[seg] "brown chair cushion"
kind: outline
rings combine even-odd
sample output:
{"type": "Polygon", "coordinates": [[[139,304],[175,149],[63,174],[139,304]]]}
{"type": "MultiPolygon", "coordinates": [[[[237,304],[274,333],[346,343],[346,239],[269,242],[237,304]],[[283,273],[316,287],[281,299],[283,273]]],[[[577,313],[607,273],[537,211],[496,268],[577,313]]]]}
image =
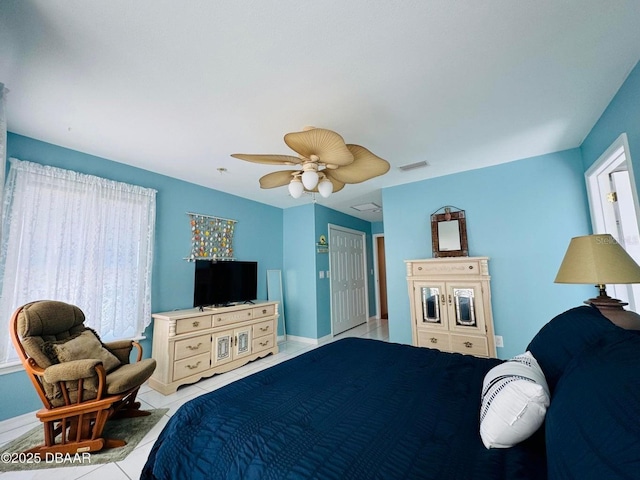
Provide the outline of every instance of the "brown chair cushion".
{"type": "Polygon", "coordinates": [[[28,356],[34,359],[40,368],[45,368],[54,363],[43,353],[42,348],[45,342],[64,340],[69,338],[85,329],[83,324],[85,317],[83,313],[78,307],[57,301],[37,301],[25,305],[18,316],[17,323],[17,331],[24,349],[28,356]]]}
{"type": "Polygon", "coordinates": [[[66,340],[47,342],[43,345],[43,351],[50,359],[54,363],[61,363],[85,359],[97,359],[101,361],[106,372],[109,372],[117,368],[121,363],[116,356],[103,347],[102,343],[94,332],[89,328],[80,333],[66,340]]]}
{"type": "Polygon", "coordinates": [[[148,358],[132,364],[124,364],[111,373],[107,375],[106,381],[107,385],[107,393],[112,395],[124,393],[126,391],[139,386],[147,380],[153,373],[156,367],[156,359],[148,358]]]}

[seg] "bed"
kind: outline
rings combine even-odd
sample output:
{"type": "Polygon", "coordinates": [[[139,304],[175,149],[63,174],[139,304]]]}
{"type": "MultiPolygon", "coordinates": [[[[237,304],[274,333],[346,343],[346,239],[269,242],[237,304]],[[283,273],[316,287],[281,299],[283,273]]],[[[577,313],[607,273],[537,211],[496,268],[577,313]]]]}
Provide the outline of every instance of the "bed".
{"type": "Polygon", "coordinates": [[[510,448],[486,448],[479,433],[484,378],[507,362],[359,338],[338,340],[192,400],[178,410],[160,434],[142,471],[142,479],[212,478],[217,479],[382,479],[409,478],[454,480],[576,478],[637,478],[640,471],[640,335],[615,327],[593,307],[579,307],[552,319],[528,345],[547,378],[551,400],[543,426],[510,448]]]}

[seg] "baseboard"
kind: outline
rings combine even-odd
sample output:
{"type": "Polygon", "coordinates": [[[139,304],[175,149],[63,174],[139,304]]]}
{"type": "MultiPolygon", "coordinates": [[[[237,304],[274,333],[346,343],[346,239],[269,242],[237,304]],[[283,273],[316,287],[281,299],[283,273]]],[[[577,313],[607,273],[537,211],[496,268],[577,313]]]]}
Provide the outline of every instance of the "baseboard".
{"type": "Polygon", "coordinates": [[[307,344],[318,345],[330,340],[334,337],[330,334],[329,335],[322,337],[319,339],[290,335],[286,335],[286,341],[294,341],[307,344]]]}
{"type": "MultiPolygon", "coordinates": [[[[318,345],[324,343],[333,339],[333,335],[331,334],[325,336],[318,339],[311,338],[292,335],[287,334],[287,335],[277,337],[277,342],[280,343],[287,341],[294,341],[307,344],[318,345]]],[[[375,320],[379,320],[377,316],[368,317],[368,320],[364,323],[368,323],[375,320]]]]}

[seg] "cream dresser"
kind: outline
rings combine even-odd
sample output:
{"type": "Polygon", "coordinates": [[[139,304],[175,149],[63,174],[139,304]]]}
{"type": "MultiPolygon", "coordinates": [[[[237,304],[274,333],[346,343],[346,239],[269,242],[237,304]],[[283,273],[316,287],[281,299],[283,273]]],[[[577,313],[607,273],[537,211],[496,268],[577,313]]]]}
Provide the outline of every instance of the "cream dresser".
{"type": "Polygon", "coordinates": [[[256,302],[258,303],[232,306],[228,307],[180,310],[153,314],[154,326],[152,356],[157,362],[157,367],[148,384],[154,389],[165,395],[175,392],[180,385],[193,383],[205,377],[235,369],[251,361],[269,354],[278,352],[277,337],[278,302],[256,302]]]}
{"type": "Polygon", "coordinates": [[[490,280],[487,257],[451,257],[404,261],[406,265],[412,323],[412,336],[414,346],[434,348],[444,351],[468,354],[484,357],[496,357],[491,303],[490,280]]]}

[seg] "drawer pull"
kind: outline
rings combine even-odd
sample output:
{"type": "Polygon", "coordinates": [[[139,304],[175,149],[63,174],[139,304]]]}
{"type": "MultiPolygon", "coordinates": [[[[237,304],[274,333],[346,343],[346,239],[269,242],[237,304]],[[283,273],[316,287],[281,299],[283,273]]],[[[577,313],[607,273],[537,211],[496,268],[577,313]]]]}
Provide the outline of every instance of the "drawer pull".
{"type": "Polygon", "coordinates": [[[438,339],[434,337],[431,337],[430,340],[431,343],[436,344],[438,343],[438,339]]]}
{"type": "Polygon", "coordinates": [[[251,316],[251,312],[247,312],[247,316],[251,316]]]}
{"type": "Polygon", "coordinates": [[[198,350],[202,345],[202,342],[199,342],[196,346],[188,345],[187,344],[186,348],[192,351],[198,350]]]}
{"type": "Polygon", "coordinates": [[[418,268],[419,272],[420,271],[424,268],[420,266],[418,268]]]}
{"type": "Polygon", "coordinates": [[[269,345],[270,342],[268,341],[264,341],[266,342],[260,342],[260,346],[265,346],[269,345]]]}
{"type": "Polygon", "coordinates": [[[263,309],[262,312],[262,314],[266,314],[267,313],[267,309],[263,309]]]}
{"type": "Polygon", "coordinates": [[[473,343],[468,341],[467,341],[463,343],[466,348],[471,348],[473,347],[473,343]]]}
{"type": "Polygon", "coordinates": [[[264,326],[266,327],[260,327],[260,331],[265,332],[269,330],[269,326],[264,326]]]}
{"type": "Polygon", "coordinates": [[[194,365],[186,365],[186,369],[187,367],[190,371],[191,370],[198,368],[201,363],[201,361],[199,361],[194,365]]]}
{"type": "Polygon", "coordinates": [[[193,327],[196,328],[200,325],[200,322],[198,321],[194,321],[192,324],[193,327]]]}

